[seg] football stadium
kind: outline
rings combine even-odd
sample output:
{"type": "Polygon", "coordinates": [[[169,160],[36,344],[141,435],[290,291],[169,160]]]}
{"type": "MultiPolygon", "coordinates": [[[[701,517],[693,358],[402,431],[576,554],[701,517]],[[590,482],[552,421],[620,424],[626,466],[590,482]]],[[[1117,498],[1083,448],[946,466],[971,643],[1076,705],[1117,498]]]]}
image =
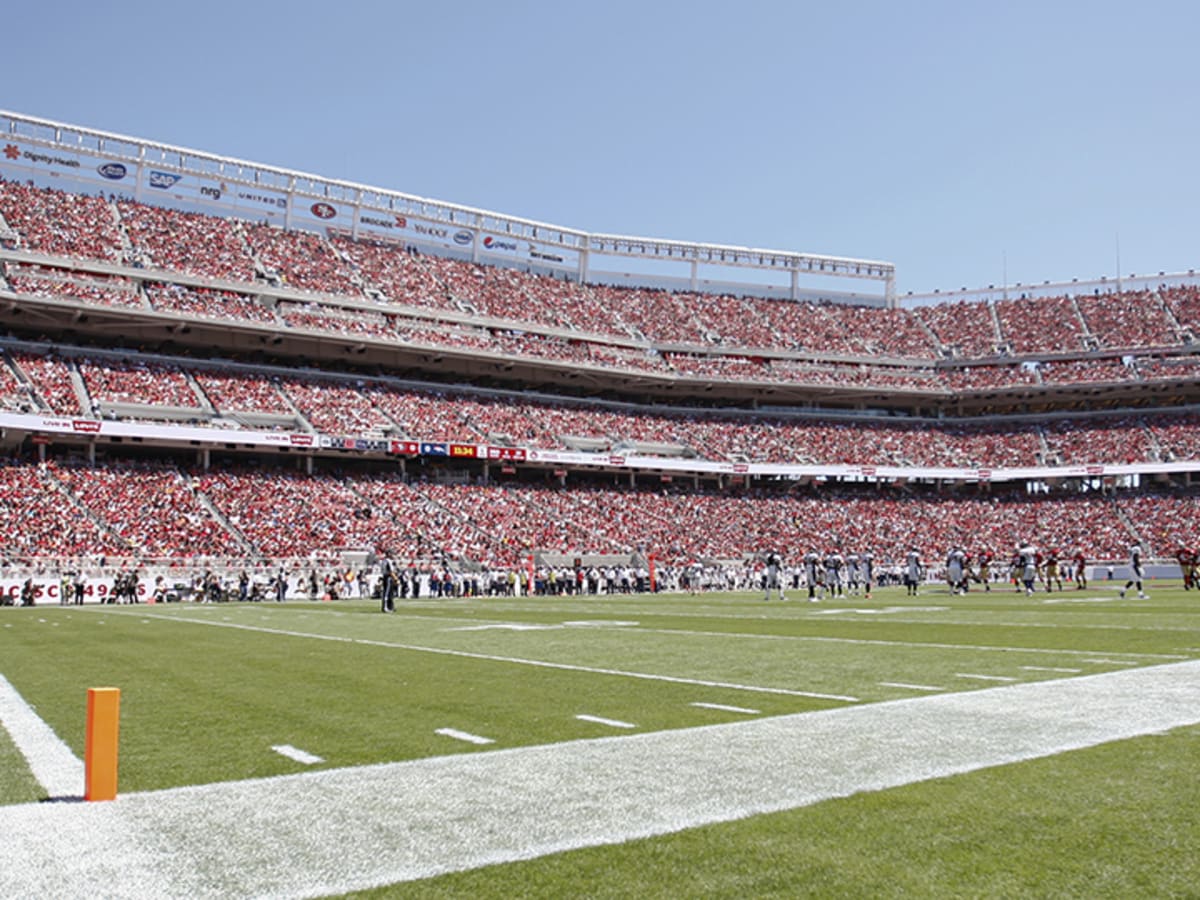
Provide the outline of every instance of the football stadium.
{"type": "Polygon", "coordinates": [[[888,261],[589,231],[13,112],[0,112],[0,597],[0,895],[16,897],[633,896],[1193,896],[1199,882],[1200,614],[1195,603],[1200,465],[1200,280],[1194,271],[903,295],[888,261]],[[120,689],[116,799],[95,801],[89,688],[120,689]]]}

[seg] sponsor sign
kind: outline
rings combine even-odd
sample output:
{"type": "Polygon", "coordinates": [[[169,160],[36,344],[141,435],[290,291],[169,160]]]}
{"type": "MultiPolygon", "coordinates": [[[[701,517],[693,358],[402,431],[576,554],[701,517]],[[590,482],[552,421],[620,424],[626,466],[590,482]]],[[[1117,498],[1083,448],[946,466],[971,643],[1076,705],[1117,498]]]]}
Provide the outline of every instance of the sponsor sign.
{"type": "Polygon", "coordinates": [[[412,441],[391,441],[389,447],[389,453],[396,455],[403,455],[414,456],[420,454],[420,446],[418,442],[412,441]]]}
{"type": "Polygon", "coordinates": [[[977,477],[980,482],[987,482],[991,480],[992,476],[992,471],[989,469],[979,469],[977,473],[977,477]]]}
{"type": "Polygon", "coordinates": [[[149,173],[149,186],[156,189],[167,190],[173,187],[183,176],[177,174],[151,170],[149,173]]]}
{"type": "Polygon", "coordinates": [[[453,235],[453,242],[461,246],[466,246],[471,244],[473,240],[473,235],[471,232],[464,230],[460,230],[453,235]]]}
{"type": "Polygon", "coordinates": [[[72,430],[78,433],[96,434],[100,433],[102,424],[100,421],[84,420],[72,420],[72,430]]]}
{"type": "Polygon", "coordinates": [[[3,152],[6,158],[11,161],[22,159],[35,164],[39,163],[52,166],[58,166],[75,169],[81,168],[80,160],[49,153],[33,150],[22,150],[15,144],[10,143],[5,145],[3,152]]]}
{"type": "Polygon", "coordinates": [[[287,204],[287,200],[285,197],[248,190],[239,189],[236,193],[237,200],[245,204],[272,207],[282,209],[286,208],[287,204]]]}
{"type": "Polygon", "coordinates": [[[861,469],[862,475],[866,477],[873,477],[876,473],[876,468],[873,466],[863,466],[861,469]]]}
{"type": "Polygon", "coordinates": [[[324,202],[316,202],[310,208],[312,214],[318,218],[326,220],[336,217],[337,213],[337,209],[331,204],[324,202]]]}
{"type": "Polygon", "coordinates": [[[358,217],[360,225],[388,230],[405,227],[404,221],[402,217],[396,217],[390,218],[381,215],[363,214],[358,217]]]}
{"type": "Polygon", "coordinates": [[[518,245],[516,241],[509,239],[504,239],[488,235],[482,239],[482,244],[485,249],[496,251],[502,250],[507,251],[518,251],[518,245]]]}
{"type": "Polygon", "coordinates": [[[1087,476],[1099,476],[1104,474],[1106,468],[1102,465],[1089,465],[1085,468],[1087,476]]]}
{"type": "Polygon", "coordinates": [[[289,437],[289,442],[292,446],[303,447],[311,447],[314,443],[314,436],[310,434],[291,434],[289,437]]]}
{"type": "Polygon", "coordinates": [[[526,461],[526,452],[525,448],[506,447],[488,446],[487,451],[487,458],[491,460],[510,461],[526,461]]]}
{"type": "Polygon", "coordinates": [[[115,162],[106,162],[97,166],[98,173],[103,177],[110,180],[118,181],[124,179],[128,172],[127,167],[123,164],[115,162]]]}
{"type": "Polygon", "coordinates": [[[733,466],[733,472],[737,474],[745,474],[749,472],[749,465],[745,463],[735,463],[733,466]]]}
{"type": "Polygon", "coordinates": [[[624,466],[625,462],[625,457],[613,455],[614,456],[609,456],[608,461],[609,464],[615,466],[624,466]]]}
{"type": "Polygon", "coordinates": [[[478,449],[475,445],[457,444],[450,444],[450,456],[458,458],[477,458],[478,454],[478,449]]]}
{"type": "Polygon", "coordinates": [[[535,245],[529,243],[529,255],[531,258],[555,263],[565,263],[564,257],[558,254],[547,252],[540,249],[535,245]]]}
{"type": "Polygon", "coordinates": [[[449,229],[417,222],[411,222],[407,218],[400,216],[396,216],[397,228],[407,228],[421,235],[442,240],[448,240],[450,234],[449,229]]]}

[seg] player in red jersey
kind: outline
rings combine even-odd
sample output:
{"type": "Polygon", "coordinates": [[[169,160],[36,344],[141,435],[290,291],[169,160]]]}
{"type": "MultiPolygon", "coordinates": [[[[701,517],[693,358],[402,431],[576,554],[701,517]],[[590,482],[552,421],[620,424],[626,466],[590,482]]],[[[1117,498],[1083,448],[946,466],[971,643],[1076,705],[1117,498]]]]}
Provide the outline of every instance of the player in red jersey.
{"type": "Polygon", "coordinates": [[[1077,590],[1082,590],[1086,589],[1088,584],[1086,570],[1087,561],[1082,549],[1080,547],[1076,552],[1073,559],[1075,571],[1074,576],[1077,590]]]}

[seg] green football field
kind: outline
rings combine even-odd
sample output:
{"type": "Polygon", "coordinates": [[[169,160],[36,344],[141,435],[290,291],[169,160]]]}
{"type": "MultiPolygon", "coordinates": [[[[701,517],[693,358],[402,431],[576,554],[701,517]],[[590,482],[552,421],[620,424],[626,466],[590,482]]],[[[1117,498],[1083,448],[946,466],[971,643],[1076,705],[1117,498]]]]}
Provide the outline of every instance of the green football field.
{"type": "MultiPolygon", "coordinates": [[[[0,675],[79,760],[84,756],[86,688],[120,687],[120,798],[112,805],[165,803],[230,784],[306,785],[325,774],[401,772],[534,757],[551,766],[556,749],[636,747],[637,741],[679,739],[677,756],[662,763],[664,785],[674,767],[693,761],[692,736],[728,735],[778,722],[795,729],[885,710],[890,724],[912,718],[912,755],[926,754],[943,737],[924,715],[976,691],[997,744],[1023,744],[1032,714],[1024,697],[1049,698],[1068,687],[1175,670],[1200,658],[1200,593],[1152,583],[1148,600],[1122,599],[1111,584],[1026,597],[1005,588],[958,597],[934,587],[911,599],[900,588],[819,603],[762,601],[760,593],[405,601],[389,616],[367,602],[0,609],[0,675]]],[[[329,895],[375,884],[370,896],[1108,896],[1196,896],[1200,875],[1200,707],[1167,728],[1112,722],[1116,738],[1042,743],[1000,765],[984,757],[873,789],[868,781],[815,803],[781,800],[773,812],[715,813],[700,826],[639,828],[640,807],[618,793],[588,799],[597,818],[628,802],[628,840],[581,841],[553,853],[554,840],[524,844],[513,821],[512,855],[458,863],[463,847],[447,845],[436,877],[318,879],[287,888],[280,894],[329,895]]],[[[869,728],[822,740],[809,770],[790,761],[787,735],[728,762],[786,786],[841,766],[866,775],[880,767],[869,728]]],[[[98,804],[51,804],[9,722],[0,739],[0,829],[33,811],[98,804]]],[[[267,881],[254,856],[232,863],[215,893],[256,894],[267,881]]],[[[1092,717],[1076,700],[1066,712],[1084,720],[1114,715],[1101,703],[1092,717]]],[[[1032,719],[1053,736],[1052,705],[1032,719]]],[[[415,793],[403,798],[416,818],[425,799],[415,793]]],[[[909,753],[902,730],[890,755],[909,753]]],[[[643,766],[636,784],[655,785],[643,766]]],[[[196,838],[220,846],[219,833],[196,838]]],[[[470,827],[470,809],[455,813],[470,827]]]]}

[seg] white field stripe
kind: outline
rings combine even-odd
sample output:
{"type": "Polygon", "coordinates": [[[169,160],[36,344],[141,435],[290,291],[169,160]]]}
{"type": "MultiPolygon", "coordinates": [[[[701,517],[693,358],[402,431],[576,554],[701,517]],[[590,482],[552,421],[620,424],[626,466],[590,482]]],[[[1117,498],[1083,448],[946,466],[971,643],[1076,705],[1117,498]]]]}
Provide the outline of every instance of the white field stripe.
{"type": "MultiPolygon", "coordinates": [[[[1065,649],[992,645],[954,644],[949,643],[846,638],[806,635],[779,635],[700,631],[680,629],[665,629],[637,628],[635,634],[664,634],[731,639],[848,644],[852,645],[959,650],[978,652],[1024,653],[1042,655],[1067,655],[1096,654],[1094,650],[1065,649]]],[[[1141,653],[1118,653],[1129,658],[1162,661],[1181,661],[1188,658],[1181,654],[1141,653]]],[[[996,623],[1013,628],[1036,627],[1061,627],[1057,625],[1044,625],[1024,623],[996,623]]],[[[927,620],[902,621],[889,618],[888,624],[910,624],[929,625],[927,620]]],[[[947,624],[979,626],[980,622],[944,622],[940,619],[938,624],[947,624]]],[[[1097,628],[1133,630],[1131,626],[1093,626],[1097,628]]],[[[1169,631],[1193,629],[1137,629],[1140,630],[1169,631]]]]}
{"type": "Polygon", "coordinates": [[[1075,668],[1047,667],[1033,666],[1027,665],[1020,667],[1024,670],[1031,671],[1048,672],[1070,674],[1079,674],[1082,670],[1075,668]]]}
{"type": "Polygon", "coordinates": [[[1020,680],[1014,677],[971,673],[955,673],[955,677],[969,679],[999,682],[1015,682],[1020,680]]]}
{"type": "Polygon", "coordinates": [[[1200,723],[1200,661],[1066,678],[696,728],[435,758],[119,796],[115,802],[92,804],[30,804],[0,807],[0,897],[92,897],[100,884],[111,897],[185,896],[193,898],[240,896],[307,897],[340,894],[591,846],[609,845],[1018,762],[1200,723]],[[195,840],[196,834],[221,834],[221,841],[195,840]],[[262,835],[269,835],[273,853],[263,854],[262,835]]]}
{"type": "Polygon", "coordinates": [[[635,724],[586,714],[579,714],[575,716],[577,720],[604,725],[616,728],[631,729],[638,727],[635,724]]]}
{"type": "Polygon", "coordinates": [[[896,682],[879,682],[880,686],[929,692],[941,692],[947,689],[942,687],[896,682]]]}
{"type": "Polygon", "coordinates": [[[233,623],[210,621],[184,616],[161,615],[163,620],[214,627],[221,627],[286,636],[357,644],[472,659],[586,673],[744,691],[855,703],[860,699],[855,697],[763,686],[757,686],[665,675],[612,669],[514,657],[509,657],[465,651],[392,642],[296,631],[233,623]]]}
{"type": "Polygon", "coordinates": [[[436,734],[478,745],[485,745],[494,743],[493,739],[449,728],[442,728],[435,731],[436,734]]]}
{"type": "Polygon", "coordinates": [[[1137,664],[1129,660],[1122,659],[1100,658],[1086,658],[1081,661],[1086,663],[1099,664],[1122,665],[1134,665],[1137,664]]]}
{"type": "MultiPolygon", "coordinates": [[[[83,797],[85,783],[84,764],[25,701],[5,677],[0,674],[0,723],[7,730],[15,745],[26,761],[34,777],[51,798],[83,797]]],[[[86,716],[86,696],[80,696],[80,716],[86,716]]]]}
{"type": "Polygon", "coordinates": [[[274,745],[270,748],[275,752],[302,764],[311,765],[324,762],[323,758],[309,753],[290,745],[274,745]]]}
{"type": "Polygon", "coordinates": [[[760,710],[720,704],[715,703],[697,702],[689,704],[694,707],[751,715],[756,715],[760,714],[760,710]]]}

